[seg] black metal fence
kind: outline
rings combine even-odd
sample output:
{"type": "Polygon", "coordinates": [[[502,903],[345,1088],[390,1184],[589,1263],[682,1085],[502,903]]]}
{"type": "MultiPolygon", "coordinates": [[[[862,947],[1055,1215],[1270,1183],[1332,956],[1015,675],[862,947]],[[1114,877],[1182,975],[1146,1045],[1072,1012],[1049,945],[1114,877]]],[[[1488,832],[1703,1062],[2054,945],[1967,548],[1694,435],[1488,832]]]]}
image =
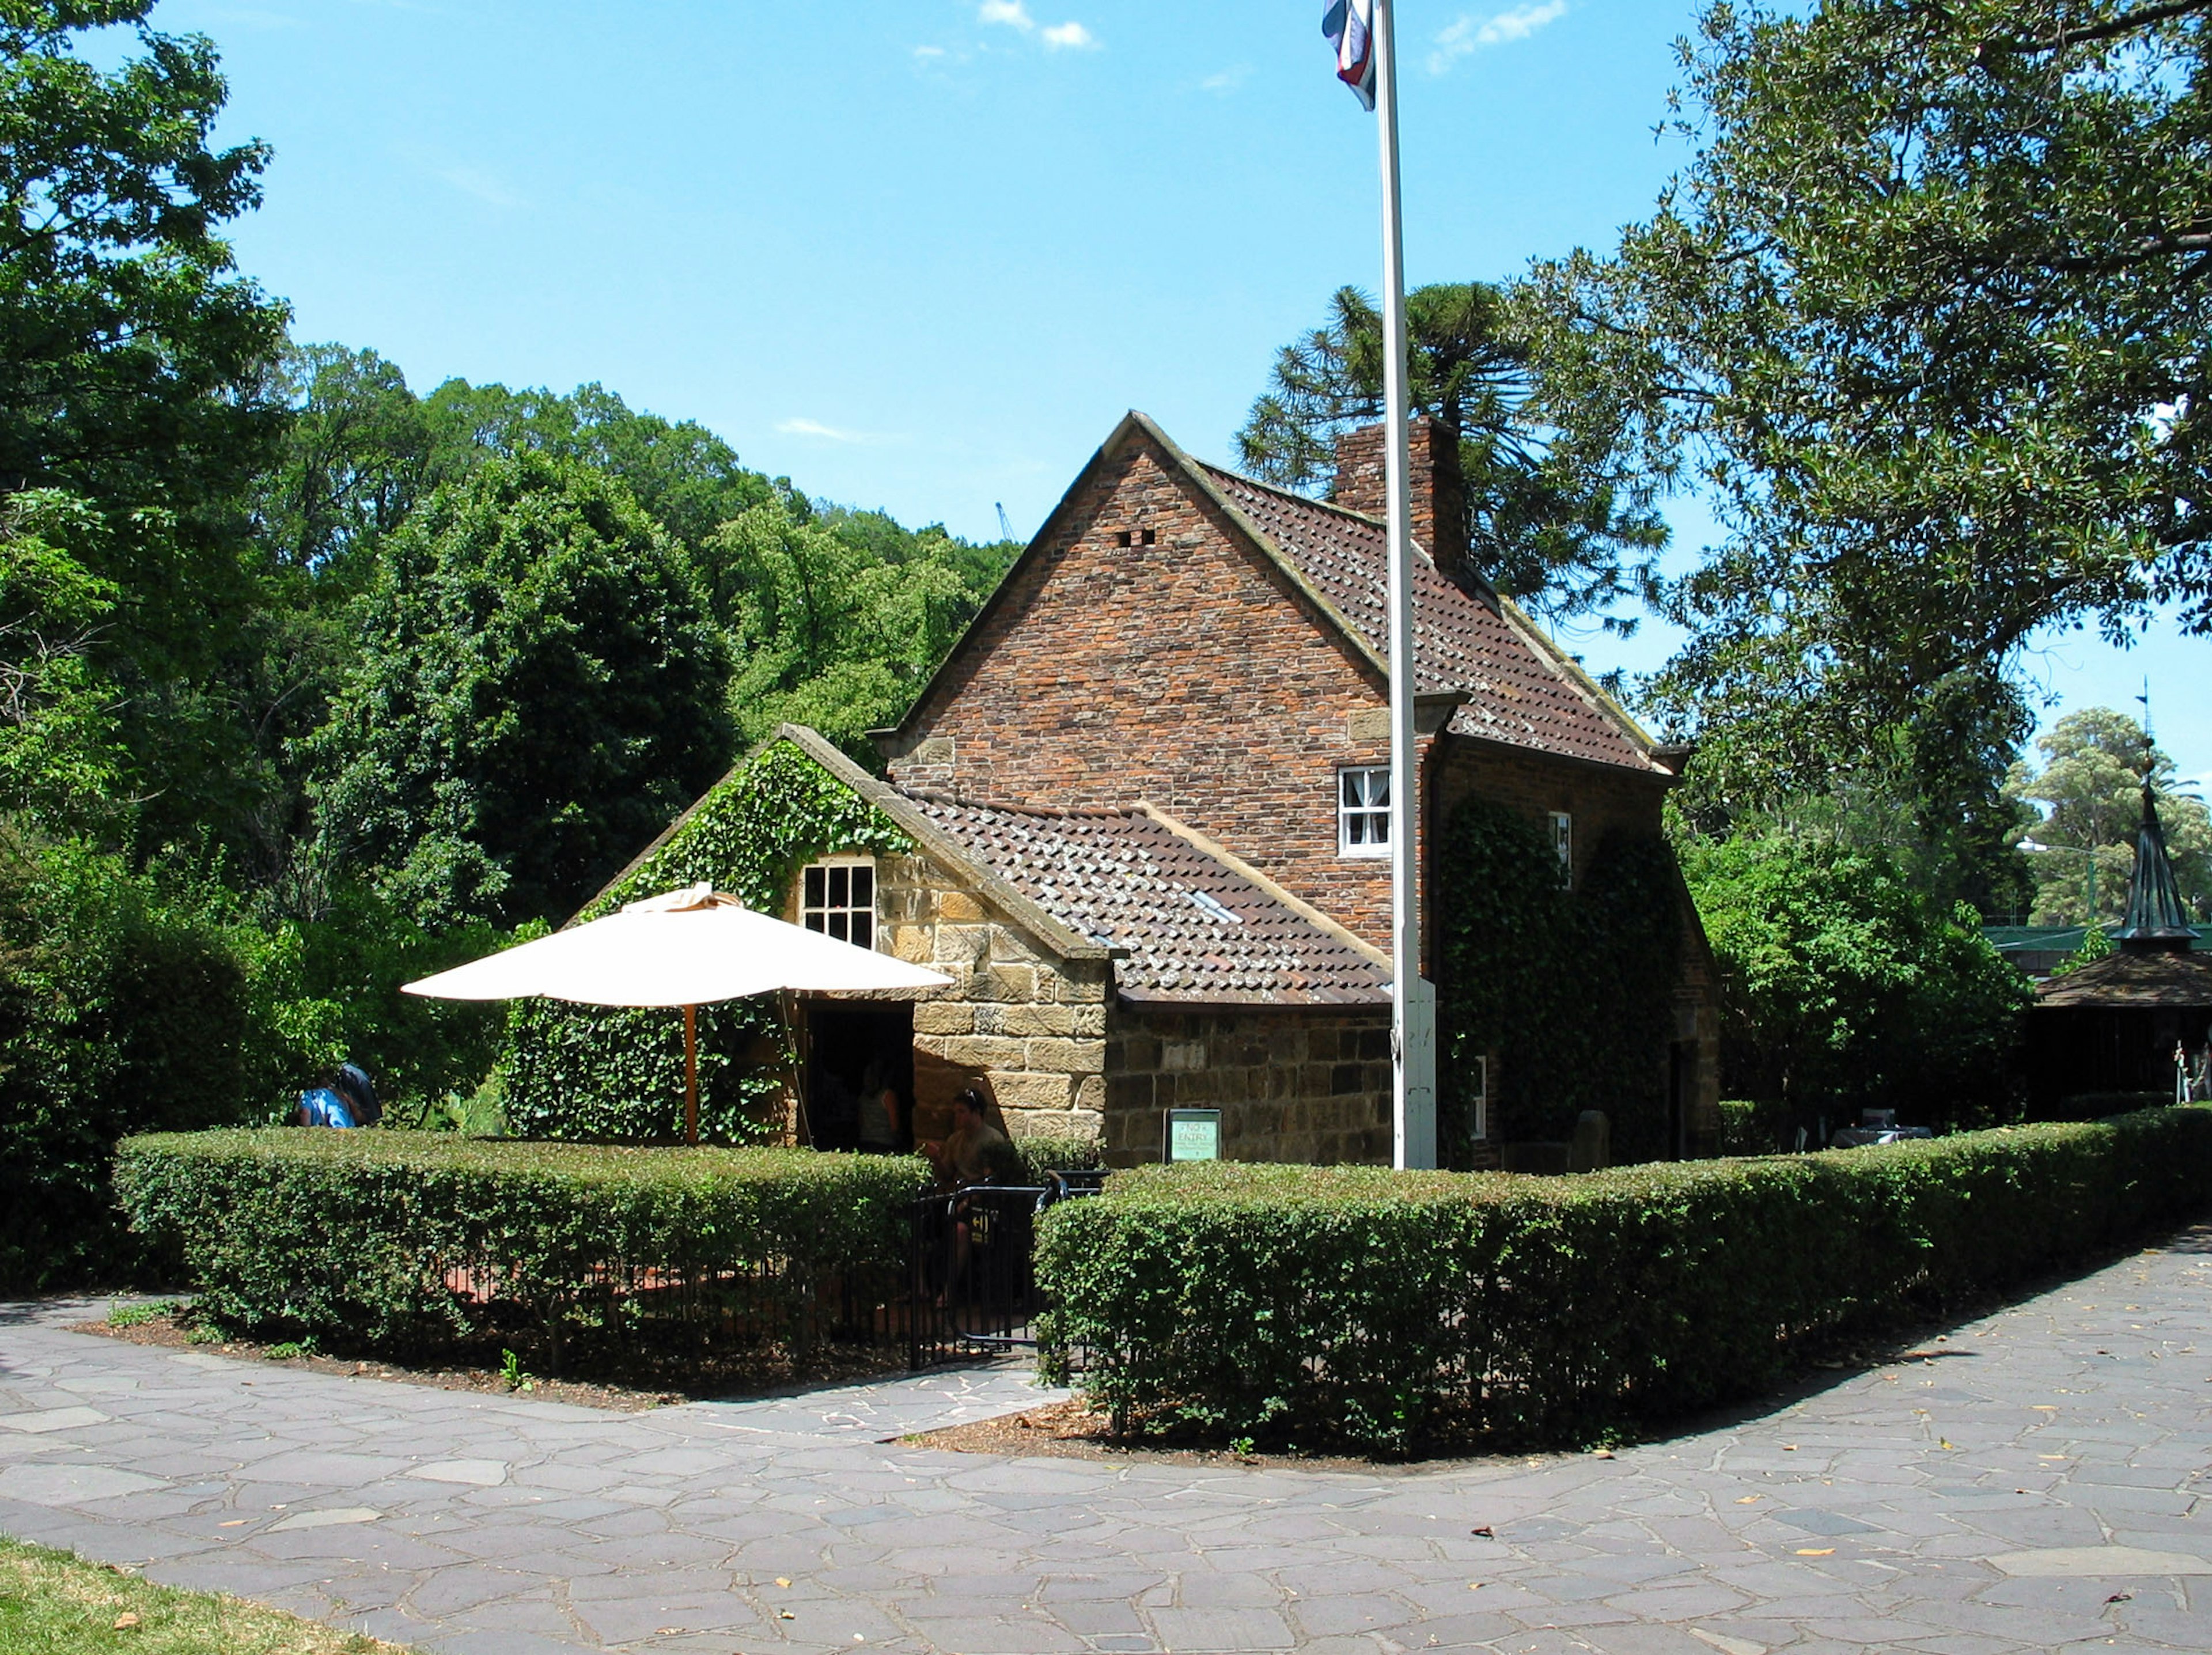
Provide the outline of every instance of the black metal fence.
{"type": "Polygon", "coordinates": [[[913,1206],[908,1322],[909,1365],[914,1369],[1036,1347],[1036,1320],[1044,1308],[1033,1269],[1036,1219],[1056,1202],[1098,1193],[1103,1172],[1054,1172],[1048,1184],[1026,1186],[977,1185],[921,1197],[913,1206]]]}

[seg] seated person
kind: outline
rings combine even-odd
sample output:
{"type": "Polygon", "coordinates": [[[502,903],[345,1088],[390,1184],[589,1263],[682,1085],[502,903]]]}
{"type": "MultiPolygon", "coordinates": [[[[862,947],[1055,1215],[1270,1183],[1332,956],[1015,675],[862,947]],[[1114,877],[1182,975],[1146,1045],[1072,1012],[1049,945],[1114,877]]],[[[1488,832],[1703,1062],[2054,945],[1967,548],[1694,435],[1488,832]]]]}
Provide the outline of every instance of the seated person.
{"type": "Polygon", "coordinates": [[[339,1066],[326,1080],[328,1087],[337,1093],[346,1104],[356,1126],[374,1126],[380,1120],[380,1104],[369,1074],[360,1065],[349,1062],[339,1066]]]}
{"type": "Polygon", "coordinates": [[[953,1186],[990,1182],[1006,1160],[1012,1147],[1006,1136],[989,1124],[987,1117],[988,1105],[980,1090],[971,1086],[962,1090],[953,1099],[953,1129],[944,1140],[917,1146],[934,1166],[940,1184],[953,1186]]]}
{"type": "Polygon", "coordinates": [[[343,1092],[332,1083],[334,1077],[327,1074],[319,1078],[318,1084],[301,1094],[297,1111],[297,1124],[304,1127],[356,1128],[358,1122],[343,1092]]]}

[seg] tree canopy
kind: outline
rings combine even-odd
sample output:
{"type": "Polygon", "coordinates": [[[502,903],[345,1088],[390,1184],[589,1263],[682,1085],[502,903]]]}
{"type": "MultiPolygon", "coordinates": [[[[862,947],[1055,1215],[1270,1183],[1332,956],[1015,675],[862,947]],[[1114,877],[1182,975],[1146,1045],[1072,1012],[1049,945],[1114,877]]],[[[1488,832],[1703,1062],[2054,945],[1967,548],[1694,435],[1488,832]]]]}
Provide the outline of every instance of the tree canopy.
{"type": "Polygon", "coordinates": [[[2014,763],[2006,782],[2006,794],[2021,802],[2035,843],[2049,848],[2029,855],[2034,878],[2033,923],[2069,924],[2116,921],[2124,914],[2141,813],[2141,791],[2147,780],[2152,786],[2180,893],[2194,915],[2212,920],[2212,817],[2203,800],[2181,789],[2170,758],[2153,744],[2136,719],[2108,709],[2093,708],[2066,715],[2035,743],[2043,764],[2014,763]]]}
{"type": "Polygon", "coordinates": [[[378,869],[402,905],[424,924],[563,919],[720,773],[731,755],[724,701],[728,656],[683,554],[619,484],[580,462],[528,453],[489,460],[437,492],[386,545],[377,578],[361,602],[361,651],[313,744],[328,770],[319,797],[332,853],[378,869]]]}
{"type": "Polygon", "coordinates": [[[2015,1079],[2010,1066],[2020,1018],[2033,995],[2026,980],[1984,940],[1971,909],[1948,909],[1902,874],[1891,858],[1798,835],[1740,833],[1729,840],[1697,840],[1684,847],[1684,869],[1721,972],[1723,1008],[1723,1094],[1790,1105],[1803,1125],[1823,1111],[1835,1125],[1860,1107],[1900,1107],[1913,1124],[1989,1124],[2006,1112],[2015,1079]]]}
{"type": "Polygon", "coordinates": [[[1987,0],[1930,8],[1914,0],[1827,0],[1805,9],[1717,0],[1681,49],[1686,82],[1673,128],[1693,147],[1691,161],[1608,260],[1583,254],[1538,267],[1534,279],[1553,326],[1598,360],[1654,447],[1688,453],[1729,530],[1672,599],[1692,640],[1656,685],[1655,707],[1675,721],[1735,728],[1776,792],[1926,715],[1931,697],[2001,714],[2018,650],[2040,629],[2093,624],[2117,636],[2169,600],[2193,630],[2212,628],[2212,566],[2205,560],[2207,274],[2212,268],[2212,124],[2203,47],[2211,0],[1987,0]]]}
{"type": "MultiPolygon", "coordinates": [[[[1624,445],[1630,428],[1611,417],[1614,405],[1576,374],[1572,337],[1533,333],[1510,292],[1483,283],[1429,285],[1407,295],[1408,396],[1413,412],[1430,414],[1456,435],[1464,481],[1468,544],[1475,564],[1500,591],[1547,614],[1604,614],[1617,630],[1632,630],[1633,618],[1608,613],[1613,601],[1644,591],[1667,532],[1653,506],[1661,478],[1624,445]]],[[[1256,475],[1291,488],[1325,492],[1334,476],[1335,438],[1383,416],[1383,351],[1380,314],[1365,295],[1347,286],[1332,296],[1327,321],[1278,351],[1268,388],[1255,402],[1237,438],[1243,463],[1256,475]]]]}

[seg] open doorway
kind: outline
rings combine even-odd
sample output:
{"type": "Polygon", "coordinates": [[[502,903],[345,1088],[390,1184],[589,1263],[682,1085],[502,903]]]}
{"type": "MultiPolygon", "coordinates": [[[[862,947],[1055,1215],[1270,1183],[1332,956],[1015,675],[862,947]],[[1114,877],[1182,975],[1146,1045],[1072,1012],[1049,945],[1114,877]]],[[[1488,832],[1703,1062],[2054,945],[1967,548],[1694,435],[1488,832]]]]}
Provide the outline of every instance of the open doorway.
{"type": "Polygon", "coordinates": [[[906,1152],[913,1147],[913,1023],[911,1002],[809,1001],[804,1001],[805,1067],[805,1093],[811,1144],[820,1149],[906,1152]]]}

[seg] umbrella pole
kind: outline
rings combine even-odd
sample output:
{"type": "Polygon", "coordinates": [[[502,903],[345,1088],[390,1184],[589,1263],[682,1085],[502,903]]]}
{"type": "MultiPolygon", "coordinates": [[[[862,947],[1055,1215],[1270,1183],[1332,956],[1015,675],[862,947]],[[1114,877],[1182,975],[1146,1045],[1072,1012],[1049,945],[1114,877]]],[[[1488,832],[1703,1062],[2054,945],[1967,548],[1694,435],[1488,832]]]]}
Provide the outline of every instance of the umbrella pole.
{"type": "Polygon", "coordinates": [[[684,1007],[684,1029],[686,1098],[685,1102],[685,1133],[687,1144],[696,1146],[698,1141],[698,1117],[696,1006],[688,1004],[684,1007]]]}

